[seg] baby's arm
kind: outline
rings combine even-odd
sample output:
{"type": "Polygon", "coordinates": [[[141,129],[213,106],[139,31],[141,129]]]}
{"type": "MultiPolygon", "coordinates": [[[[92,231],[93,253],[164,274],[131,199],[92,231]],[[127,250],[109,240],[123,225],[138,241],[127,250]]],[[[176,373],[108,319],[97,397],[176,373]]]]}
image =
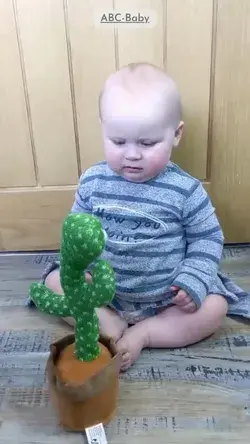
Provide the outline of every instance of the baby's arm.
{"type": "Polygon", "coordinates": [[[90,202],[91,193],[91,189],[89,183],[89,178],[90,174],[88,169],[86,172],[82,174],[79,180],[77,188],[75,194],[75,198],[71,210],[72,213],[86,213],[91,214],[92,212],[92,208],[90,202]]]}
{"type": "Polygon", "coordinates": [[[202,302],[208,294],[212,283],[216,281],[218,269],[223,250],[224,237],[213,206],[209,197],[201,184],[199,183],[186,201],[183,213],[183,224],[186,234],[187,244],[186,257],[182,264],[181,272],[176,278],[173,285],[182,289],[190,296],[199,308],[202,302]]]}

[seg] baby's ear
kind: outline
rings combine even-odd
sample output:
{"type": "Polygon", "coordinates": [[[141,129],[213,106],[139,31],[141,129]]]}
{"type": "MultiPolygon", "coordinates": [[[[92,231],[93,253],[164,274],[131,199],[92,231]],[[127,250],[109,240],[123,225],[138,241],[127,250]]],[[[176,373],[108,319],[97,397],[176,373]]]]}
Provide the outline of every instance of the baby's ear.
{"type": "Polygon", "coordinates": [[[177,147],[179,144],[183,133],[184,127],[184,123],[185,122],[181,121],[178,126],[178,127],[175,132],[174,143],[174,147],[177,147]]]}

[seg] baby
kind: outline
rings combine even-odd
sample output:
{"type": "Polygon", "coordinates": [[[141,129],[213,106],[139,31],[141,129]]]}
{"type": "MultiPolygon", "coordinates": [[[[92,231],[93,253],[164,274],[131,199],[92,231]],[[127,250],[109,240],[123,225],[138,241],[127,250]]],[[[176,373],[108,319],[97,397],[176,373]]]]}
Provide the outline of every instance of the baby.
{"type": "MultiPolygon", "coordinates": [[[[218,271],[223,249],[223,234],[210,199],[199,180],[190,176],[170,160],[173,148],[178,146],[183,132],[180,97],[175,82],[162,70],[146,62],[127,65],[107,78],[100,97],[99,108],[101,128],[106,161],[93,166],[82,174],[75,197],[72,212],[86,212],[99,217],[107,236],[106,247],[102,257],[111,263],[115,272],[117,285],[116,294],[111,306],[97,310],[101,332],[114,338],[123,357],[122,370],[128,369],[138,358],[144,347],[163,348],[183,347],[206,338],[217,330],[228,313],[249,317],[249,295],[218,271]]],[[[44,272],[44,283],[58,293],[62,293],[59,275],[59,263],[54,263],[44,272]]],[[[91,268],[85,278],[91,282],[91,268]]]]}

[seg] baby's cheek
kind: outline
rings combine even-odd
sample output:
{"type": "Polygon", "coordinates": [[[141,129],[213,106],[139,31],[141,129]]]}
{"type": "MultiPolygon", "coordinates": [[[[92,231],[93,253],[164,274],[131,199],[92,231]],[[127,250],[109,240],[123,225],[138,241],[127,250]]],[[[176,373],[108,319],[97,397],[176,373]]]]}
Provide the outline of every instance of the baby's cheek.
{"type": "Polygon", "coordinates": [[[157,154],[152,156],[151,158],[147,160],[148,165],[148,169],[152,172],[155,172],[156,174],[163,169],[167,164],[169,160],[169,157],[165,156],[164,154],[158,153],[157,154]]]}
{"type": "Polygon", "coordinates": [[[105,151],[105,157],[107,162],[111,169],[112,169],[115,171],[119,171],[121,164],[121,154],[117,152],[113,149],[109,149],[105,151]]]}

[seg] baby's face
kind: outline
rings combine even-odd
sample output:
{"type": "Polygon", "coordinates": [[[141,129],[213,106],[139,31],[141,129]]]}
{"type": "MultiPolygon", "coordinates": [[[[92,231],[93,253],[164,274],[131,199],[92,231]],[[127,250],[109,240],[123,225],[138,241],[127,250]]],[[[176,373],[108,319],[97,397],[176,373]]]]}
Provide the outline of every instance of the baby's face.
{"type": "Polygon", "coordinates": [[[144,182],[156,176],[165,168],[169,161],[174,143],[176,134],[176,130],[165,115],[153,111],[148,107],[133,103],[127,104],[121,99],[120,105],[118,100],[113,103],[109,109],[102,124],[102,128],[105,156],[109,167],[119,175],[130,181],[137,182],[144,182]]]}

